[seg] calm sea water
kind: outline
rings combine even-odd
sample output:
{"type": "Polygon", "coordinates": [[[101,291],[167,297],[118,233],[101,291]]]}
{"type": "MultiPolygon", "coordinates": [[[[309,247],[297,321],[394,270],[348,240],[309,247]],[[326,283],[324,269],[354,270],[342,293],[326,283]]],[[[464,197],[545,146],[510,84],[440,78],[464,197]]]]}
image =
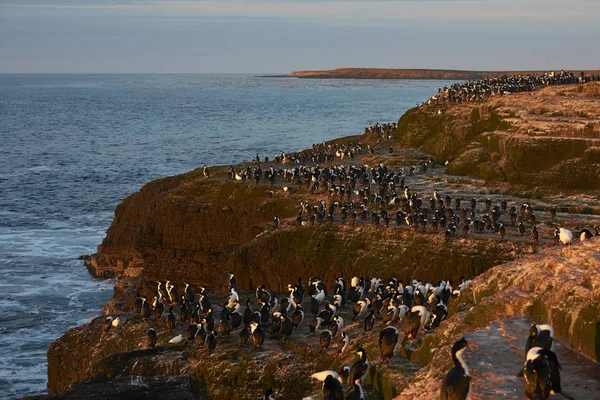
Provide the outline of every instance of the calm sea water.
{"type": "Polygon", "coordinates": [[[369,123],[396,121],[404,111],[435,93],[443,81],[380,81],[279,79],[236,75],[0,75],[0,399],[46,393],[46,352],[50,343],[69,329],[95,317],[112,295],[112,281],[92,278],[77,259],[79,255],[93,253],[111,222],[115,205],[152,179],[185,172],[202,165],[227,164],[249,160],[257,153],[271,156],[280,151],[300,150],[321,141],[362,132],[369,123]]]}

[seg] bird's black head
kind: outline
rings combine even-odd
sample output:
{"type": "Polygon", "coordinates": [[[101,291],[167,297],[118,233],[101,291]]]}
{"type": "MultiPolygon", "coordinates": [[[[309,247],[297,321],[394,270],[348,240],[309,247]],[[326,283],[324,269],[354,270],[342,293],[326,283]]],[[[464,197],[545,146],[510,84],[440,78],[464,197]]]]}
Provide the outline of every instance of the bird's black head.
{"type": "Polygon", "coordinates": [[[363,349],[365,348],[359,347],[357,351],[357,353],[361,358],[365,358],[366,360],[366,351],[363,349]]]}
{"type": "Polygon", "coordinates": [[[529,337],[534,338],[538,336],[538,330],[536,326],[536,324],[532,324],[529,330],[529,337]]]}
{"type": "Polygon", "coordinates": [[[464,337],[459,340],[455,342],[452,348],[452,352],[455,353],[468,346],[469,344],[469,343],[464,337]]]}

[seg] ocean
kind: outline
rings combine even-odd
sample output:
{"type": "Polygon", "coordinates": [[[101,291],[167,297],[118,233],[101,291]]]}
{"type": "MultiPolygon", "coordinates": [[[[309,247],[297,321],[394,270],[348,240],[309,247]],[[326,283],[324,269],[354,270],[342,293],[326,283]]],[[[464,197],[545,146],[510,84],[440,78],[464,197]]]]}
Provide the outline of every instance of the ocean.
{"type": "Polygon", "coordinates": [[[94,253],[112,220],[114,209],[123,199],[153,179],[182,173],[204,165],[231,164],[249,160],[256,154],[272,157],[280,151],[300,150],[325,140],[361,133],[370,123],[397,121],[403,112],[433,95],[447,81],[383,80],[308,80],[292,78],[264,78],[248,75],[0,75],[0,398],[16,398],[46,393],[47,372],[46,355],[49,344],[68,330],[101,314],[101,308],[112,296],[113,281],[93,278],[78,259],[80,255],[94,253]]]}

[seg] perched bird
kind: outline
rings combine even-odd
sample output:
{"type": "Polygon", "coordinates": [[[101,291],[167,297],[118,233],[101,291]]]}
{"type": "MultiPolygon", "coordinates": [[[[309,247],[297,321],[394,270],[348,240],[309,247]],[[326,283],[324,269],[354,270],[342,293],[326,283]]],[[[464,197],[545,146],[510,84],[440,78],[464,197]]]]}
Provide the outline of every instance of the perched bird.
{"type": "Polygon", "coordinates": [[[341,377],[334,371],[326,370],[311,375],[311,378],[316,379],[323,382],[323,388],[322,386],[324,400],[343,400],[344,396],[343,389],[341,384],[343,381],[341,377]]]}
{"type": "Polygon", "coordinates": [[[539,234],[536,227],[534,226],[531,230],[531,236],[535,243],[537,243],[539,238],[539,234]]]}
{"type": "Polygon", "coordinates": [[[274,393],[272,388],[268,388],[265,392],[264,396],[261,398],[264,400],[275,400],[274,396],[273,398],[273,393],[274,393]]]}
{"type": "Polygon", "coordinates": [[[578,239],[582,242],[588,240],[590,240],[593,236],[594,238],[594,233],[592,233],[592,231],[586,228],[585,228],[581,230],[580,235],[580,239],[578,239]]]}
{"type": "Polygon", "coordinates": [[[304,311],[302,307],[303,306],[298,305],[292,316],[292,319],[294,328],[298,328],[302,322],[304,318],[304,311]]]}
{"type": "Polygon", "coordinates": [[[142,298],[143,302],[142,305],[141,314],[142,318],[147,319],[151,317],[152,312],[152,308],[150,304],[146,299],[147,298],[142,298]]]}
{"type": "Polygon", "coordinates": [[[364,331],[365,333],[371,331],[373,328],[375,323],[375,319],[374,314],[375,313],[374,309],[371,309],[364,321],[364,331]]]}
{"type": "Polygon", "coordinates": [[[369,363],[367,359],[367,354],[364,348],[360,347],[357,352],[360,358],[351,366],[347,380],[348,384],[353,384],[357,379],[361,380],[366,374],[369,368],[369,363]]]}
{"type": "Polygon", "coordinates": [[[331,331],[327,330],[325,330],[321,333],[320,340],[320,345],[323,350],[327,350],[332,340],[332,335],[331,331]]]}
{"type": "Polygon", "coordinates": [[[157,339],[157,337],[156,332],[154,328],[150,328],[147,332],[147,346],[152,350],[154,350],[156,345],[157,339]]]}
{"type": "Polygon", "coordinates": [[[250,332],[247,326],[244,326],[240,332],[240,335],[239,342],[241,346],[245,345],[248,341],[250,336],[250,332]]]}
{"type": "Polygon", "coordinates": [[[361,379],[356,379],[353,386],[351,391],[347,394],[346,400],[363,400],[365,399],[364,394],[362,387],[360,383],[361,379]]]}
{"type": "Polygon", "coordinates": [[[183,342],[184,340],[184,338],[182,334],[181,334],[174,337],[170,340],[169,341],[170,344],[179,344],[183,342]]]}
{"type": "Polygon", "coordinates": [[[430,313],[425,307],[421,305],[417,305],[412,307],[411,311],[406,314],[405,324],[403,329],[405,336],[402,342],[403,345],[408,338],[415,339],[423,329],[426,323],[429,318],[430,313]]]}
{"type": "Polygon", "coordinates": [[[156,319],[160,319],[164,313],[165,309],[165,304],[161,301],[163,300],[159,300],[158,296],[155,296],[154,299],[153,305],[155,316],[156,319]]]}
{"type": "Polygon", "coordinates": [[[545,324],[533,324],[530,328],[528,337],[526,345],[526,353],[528,353],[531,348],[535,347],[539,347],[545,349],[551,349],[553,344],[554,336],[554,331],[551,325],[545,324]]]}
{"type": "Polygon", "coordinates": [[[198,325],[198,330],[195,337],[195,341],[197,346],[200,347],[204,346],[206,340],[207,332],[205,326],[206,321],[204,319],[203,322],[199,324],[198,325]]]}
{"type": "Polygon", "coordinates": [[[352,320],[354,321],[355,320],[361,315],[370,307],[371,301],[368,297],[364,299],[366,300],[361,300],[356,302],[353,307],[353,316],[352,320]]]}
{"type": "Polygon", "coordinates": [[[134,304],[134,312],[137,314],[141,314],[142,310],[143,302],[143,300],[139,292],[138,294],[137,292],[134,304]]]}
{"type": "Polygon", "coordinates": [[[176,322],[176,318],[173,312],[173,308],[171,305],[169,309],[169,314],[167,315],[166,324],[168,330],[170,330],[174,329],[176,322]]]}
{"type": "Polygon", "coordinates": [[[346,332],[342,332],[341,335],[341,339],[338,345],[338,350],[337,354],[340,355],[344,355],[349,345],[349,338],[346,332]]]}
{"type": "Polygon", "coordinates": [[[285,315],[280,315],[280,328],[279,333],[282,335],[286,336],[290,336],[292,333],[294,328],[294,324],[291,318],[285,315]]]}
{"type": "Polygon", "coordinates": [[[251,326],[251,330],[253,341],[255,347],[260,347],[263,345],[265,337],[265,333],[258,323],[252,321],[251,326]]]}
{"type": "Polygon", "coordinates": [[[557,232],[559,240],[565,245],[569,245],[572,244],[573,235],[571,231],[564,228],[557,228],[557,232]]]}
{"type": "Polygon", "coordinates": [[[188,328],[186,332],[186,338],[189,342],[190,341],[194,340],[198,332],[199,328],[197,324],[189,324],[188,328]]]}
{"type": "MultiPolygon", "coordinates": [[[[545,349],[551,350],[554,338],[554,332],[552,326],[545,324],[540,325],[533,323],[530,328],[529,331],[525,349],[525,358],[532,347],[539,347],[545,349]]],[[[517,375],[517,377],[522,377],[524,372],[522,368],[521,370],[517,375]]]]}
{"type": "Polygon", "coordinates": [[[391,363],[394,351],[398,343],[399,337],[398,331],[396,327],[392,326],[388,326],[382,330],[379,336],[379,346],[380,354],[382,362],[386,362],[391,363]]]}
{"type": "Polygon", "coordinates": [[[228,289],[231,293],[231,289],[236,289],[237,291],[237,279],[236,279],[234,274],[233,273],[229,273],[228,289]]]}
{"type": "Polygon", "coordinates": [[[500,223],[498,230],[499,234],[502,239],[505,237],[506,231],[506,230],[503,223],[500,223]]]}
{"type": "Polygon", "coordinates": [[[560,377],[560,365],[555,353],[548,349],[543,349],[539,347],[533,347],[528,351],[524,367],[524,377],[525,393],[528,398],[536,400],[538,399],[543,400],[548,399],[550,394],[557,394],[562,393],[560,377]]]}
{"type": "Polygon", "coordinates": [[[323,318],[318,317],[314,319],[309,326],[309,331],[310,333],[314,333],[319,330],[323,322],[323,318]]]}
{"type": "Polygon", "coordinates": [[[447,374],[442,383],[440,395],[440,400],[465,400],[469,394],[471,382],[471,377],[467,366],[463,358],[463,354],[469,344],[464,337],[454,343],[451,352],[454,366],[447,374]]]}
{"type": "Polygon", "coordinates": [[[209,353],[211,353],[215,350],[217,345],[216,334],[214,331],[212,331],[207,335],[206,340],[206,341],[209,351],[209,353]]]}
{"type": "Polygon", "coordinates": [[[113,322],[113,318],[109,316],[110,317],[106,317],[102,327],[102,336],[106,335],[108,333],[112,326],[113,322]]]}

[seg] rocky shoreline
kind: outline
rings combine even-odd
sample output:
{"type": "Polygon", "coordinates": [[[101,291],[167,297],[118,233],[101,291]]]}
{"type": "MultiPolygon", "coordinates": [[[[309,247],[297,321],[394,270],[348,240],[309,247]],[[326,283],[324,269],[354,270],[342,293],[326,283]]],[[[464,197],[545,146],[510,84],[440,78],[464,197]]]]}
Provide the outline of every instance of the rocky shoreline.
{"type": "MultiPolygon", "coordinates": [[[[542,71],[479,71],[457,70],[433,69],[393,69],[371,68],[341,68],[330,70],[294,71],[288,77],[307,79],[394,79],[445,80],[474,80],[485,79],[489,77],[499,77],[505,75],[520,75],[542,73],[542,71]]],[[[586,75],[600,75],[600,70],[586,70],[586,75]]]]}
{"type": "MultiPolygon", "coordinates": [[[[329,287],[337,277],[372,276],[434,282],[442,279],[460,282],[460,277],[473,278],[472,288],[450,304],[448,319],[438,328],[401,350],[392,364],[380,365],[375,333],[362,335],[360,322],[352,323],[348,310],[342,310],[353,347],[364,346],[373,365],[366,381],[371,398],[434,398],[450,361],[449,347],[461,334],[472,335],[480,348],[466,359],[474,367],[473,398],[522,398],[522,383],[513,377],[519,365],[530,320],[554,325],[569,393],[578,398],[588,398],[600,389],[600,376],[593,373],[600,358],[600,239],[558,248],[552,237],[555,227],[566,227],[577,233],[600,222],[600,83],[594,82],[499,97],[473,104],[432,104],[410,110],[399,119],[397,130],[391,137],[374,133],[336,140],[331,145],[348,145],[360,142],[364,149],[353,158],[336,159],[323,165],[384,164],[391,169],[418,166],[405,180],[410,189],[430,198],[435,190],[448,196],[519,206],[527,202],[535,213],[540,237],[537,243],[508,223],[508,213],[500,217],[507,222],[506,239],[493,232],[473,232],[445,240],[444,231],[419,231],[393,223],[375,225],[370,219],[353,224],[337,215],[330,223],[299,226],[295,220],[301,200],[314,204],[323,199],[330,203],[331,193],[325,189],[313,194],[278,175],[272,184],[230,180],[228,167],[213,167],[208,179],[201,169],[151,182],[117,206],[114,220],[96,254],[83,259],[93,276],[117,277],[114,297],[102,312],[120,318],[121,324],[102,337],[103,317],[73,329],[52,344],[48,352],[49,398],[113,398],[118,395],[169,398],[255,398],[270,386],[279,398],[319,397],[320,383],[309,380],[311,373],[327,369],[337,370],[355,359],[352,354],[339,359],[333,351],[322,352],[315,337],[307,335],[308,320],[301,334],[291,336],[285,345],[270,340],[262,351],[237,346],[237,333],[220,338],[216,352],[210,355],[193,344],[170,345],[165,342],[186,327],[167,332],[162,321],[142,318],[132,312],[136,292],[152,297],[158,280],[211,288],[209,295],[214,305],[224,302],[228,270],[236,273],[243,297],[252,297],[255,287],[264,283],[271,292],[282,293],[298,277],[319,276],[329,287]],[[146,350],[143,339],[148,328],[157,326],[158,344],[156,351],[146,350]],[[433,158],[436,165],[425,170],[419,167],[433,158]],[[282,221],[273,229],[274,215],[282,221]]],[[[234,166],[237,172],[255,163],[234,166]]],[[[277,169],[288,166],[271,162],[277,169]]]]}

